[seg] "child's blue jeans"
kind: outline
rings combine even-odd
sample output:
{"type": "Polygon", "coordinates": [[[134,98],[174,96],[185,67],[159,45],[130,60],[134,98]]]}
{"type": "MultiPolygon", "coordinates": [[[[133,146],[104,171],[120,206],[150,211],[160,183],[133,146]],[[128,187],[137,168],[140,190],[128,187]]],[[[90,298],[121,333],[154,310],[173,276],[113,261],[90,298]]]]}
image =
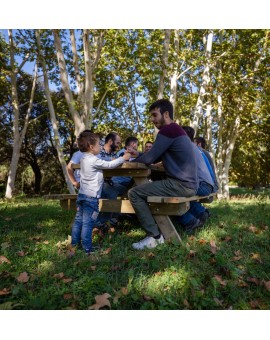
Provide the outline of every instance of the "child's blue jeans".
{"type": "Polygon", "coordinates": [[[88,196],[88,195],[78,193],[76,204],[77,208],[77,211],[73,225],[72,230],[72,243],[71,241],[72,246],[78,245],[82,244],[83,249],[88,253],[92,251],[92,230],[95,222],[97,218],[99,212],[98,203],[98,198],[88,196]]]}

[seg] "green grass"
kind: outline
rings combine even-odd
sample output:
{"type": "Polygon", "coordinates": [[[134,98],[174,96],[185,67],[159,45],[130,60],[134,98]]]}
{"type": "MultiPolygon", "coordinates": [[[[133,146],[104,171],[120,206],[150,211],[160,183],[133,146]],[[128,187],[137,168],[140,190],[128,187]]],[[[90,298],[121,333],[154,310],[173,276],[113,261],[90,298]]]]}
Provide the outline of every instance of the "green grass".
{"type": "MultiPolygon", "coordinates": [[[[95,296],[110,293],[111,309],[117,310],[198,309],[270,309],[270,294],[268,285],[270,280],[269,242],[270,230],[270,199],[265,195],[251,198],[236,198],[229,202],[217,201],[209,205],[212,215],[207,225],[193,236],[189,236],[180,231],[185,247],[168,242],[152,250],[134,251],[130,245],[145,236],[136,218],[132,220],[124,219],[120,226],[103,240],[102,251],[87,258],[82,251],[77,251],[72,257],[68,239],[74,212],[62,211],[58,201],[48,201],[41,199],[29,199],[19,198],[9,202],[2,200],[0,204],[0,255],[8,259],[10,263],[3,262],[0,266],[0,309],[48,310],[53,309],[86,309],[96,303],[95,296]],[[25,271],[29,277],[28,283],[18,282],[17,277],[25,271]]],[[[95,235],[94,242],[100,241],[95,235]]]]}

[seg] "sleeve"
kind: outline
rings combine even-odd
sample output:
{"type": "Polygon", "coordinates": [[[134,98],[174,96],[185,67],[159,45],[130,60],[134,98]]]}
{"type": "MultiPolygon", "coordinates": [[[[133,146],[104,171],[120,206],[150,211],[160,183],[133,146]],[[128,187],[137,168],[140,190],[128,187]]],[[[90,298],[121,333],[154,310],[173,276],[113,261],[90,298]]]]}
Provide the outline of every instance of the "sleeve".
{"type": "Polygon", "coordinates": [[[100,159],[97,157],[94,163],[94,167],[97,169],[104,169],[115,168],[125,162],[124,158],[122,157],[120,157],[114,160],[110,161],[105,161],[107,160],[100,159]]]}
{"type": "Polygon", "coordinates": [[[163,135],[158,134],[156,139],[151,149],[134,160],[134,161],[142,163],[149,165],[161,161],[161,157],[170,146],[173,141],[174,140],[163,135]]]}

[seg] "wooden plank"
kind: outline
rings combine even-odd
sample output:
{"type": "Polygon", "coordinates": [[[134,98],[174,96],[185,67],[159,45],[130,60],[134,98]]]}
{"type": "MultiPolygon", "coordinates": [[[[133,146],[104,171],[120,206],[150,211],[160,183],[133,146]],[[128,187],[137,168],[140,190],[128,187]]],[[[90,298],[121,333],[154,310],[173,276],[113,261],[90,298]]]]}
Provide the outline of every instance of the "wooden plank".
{"type": "Polygon", "coordinates": [[[132,169],[124,168],[116,168],[114,169],[107,169],[103,170],[103,175],[104,177],[123,176],[140,177],[144,177],[144,178],[150,175],[151,174],[151,170],[149,169],[136,169],[130,168],[132,169]]]}
{"type": "MultiPolygon", "coordinates": [[[[114,169],[148,169],[148,168],[144,163],[134,162],[125,162],[116,168],[114,169]]],[[[72,168],[75,169],[80,169],[80,164],[72,164],[72,168]]]]}
{"type": "Polygon", "coordinates": [[[153,216],[157,224],[165,239],[166,240],[173,240],[183,245],[181,238],[175,228],[173,224],[168,216],[154,215],[153,216]]]}
{"type": "Polygon", "coordinates": [[[153,215],[163,215],[176,216],[180,216],[187,212],[188,211],[190,207],[190,203],[188,202],[184,202],[182,203],[177,204],[163,203],[149,203],[149,206],[151,211],[153,215]]]}
{"type": "Polygon", "coordinates": [[[177,204],[185,202],[196,201],[200,201],[212,199],[210,198],[217,195],[215,194],[211,194],[208,196],[201,196],[183,197],[169,197],[153,196],[149,196],[146,200],[150,203],[166,203],[177,204]]]}
{"type": "Polygon", "coordinates": [[[77,195],[78,194],[52,194],[43,196],[45,199],[60,199],[58,200],[65,199],[75,199],[76,201],[77,195]]]}

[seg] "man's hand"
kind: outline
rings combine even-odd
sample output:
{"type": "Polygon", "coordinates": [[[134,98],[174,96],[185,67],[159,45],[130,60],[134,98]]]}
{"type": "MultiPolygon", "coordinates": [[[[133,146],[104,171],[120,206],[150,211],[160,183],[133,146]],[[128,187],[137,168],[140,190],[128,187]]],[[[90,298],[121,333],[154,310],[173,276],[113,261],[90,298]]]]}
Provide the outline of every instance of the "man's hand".
{"type": "Polygon", "coordinates": [[[133,148],[131,147],[127,147],[127,153],[128,151],[131,155],[131,157],[136,158],[139,156],[139,152],[133,148]]]}

